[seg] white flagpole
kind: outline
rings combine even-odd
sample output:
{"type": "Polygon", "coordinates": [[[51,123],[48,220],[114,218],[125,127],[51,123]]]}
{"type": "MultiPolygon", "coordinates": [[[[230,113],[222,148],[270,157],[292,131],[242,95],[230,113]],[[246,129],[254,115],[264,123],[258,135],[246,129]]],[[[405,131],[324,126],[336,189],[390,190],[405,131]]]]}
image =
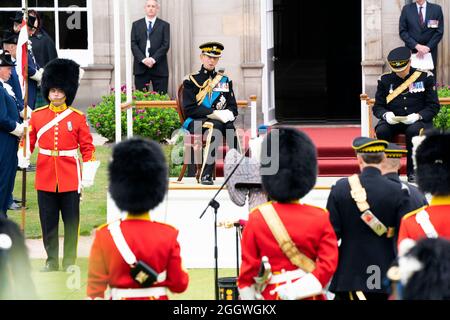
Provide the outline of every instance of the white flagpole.
{"type": "Polygon", "coordinates": [[[114,0],[114,49],[115,61],[114,65],[115,81],[115,129],[116,144],[117,143],[121,142],[122,137],[121,135],[122,131],[121,124],[121,41],[120,32],[121,34],[120,25],[120,0],[114,0]]]}
{"type": "MultiPolygon", "coordinates": [[[[124,1],[124,18],[125,30],[124,28],[125,36],[125,42],[126,64],[126,77],[127,99],[127,103],[132,104],[132,66],[131,43],[130,16],[129,9],[129,0],[124,1]]],[[[133,108],[129,107],[127,110],[127,137],[129,138],[133,137],[133,108]]]]}

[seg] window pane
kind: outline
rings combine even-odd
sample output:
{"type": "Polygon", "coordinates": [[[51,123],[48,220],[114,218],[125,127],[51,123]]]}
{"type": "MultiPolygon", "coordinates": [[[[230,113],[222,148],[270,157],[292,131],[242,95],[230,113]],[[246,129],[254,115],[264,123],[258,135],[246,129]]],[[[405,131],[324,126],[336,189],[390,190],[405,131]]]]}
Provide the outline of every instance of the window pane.
{"type": "Polygon", "coordinates": [[[47,12],[38,11],[39,16],[40,14],[41,20],[41,29],[47,33],[52,39],[54,42],[55,40],[55,16],[54,12],[46,11],[47,12]]]}
{"type": "Polygon", "coordinates": [[[54,7],[54,0],[29,0],[28,2],[28,6],[31,7],[54,7]]]}
{"type": "Polygon", "coordinates": [[[59,35],[60,43],[60,49],[88,49],[88,37],[87,12],[59,12],[59,25],[60,31],[59,35]]]}
{"type": "Polygon", "coordinates": [[[59,7],[67,7],[75,5],[75,6],[82,7],[86,7],[86,0],[59,0],[59,7]]]}
{"type": "Polygon", "coordinates": [[[4,36],[3,35],[4,30],[12,30],[13,24],[12,20],[9,19],[12,18],[15,16],[15,12],[1,12],[0,10],[0,32],[1,32],[0,36],[4,36]]]}
{"type": "Polygon", "coordinates": [[[22,1],[20,0],[1,0],[0,3],[0,7],[22,7],[22,1]]]}

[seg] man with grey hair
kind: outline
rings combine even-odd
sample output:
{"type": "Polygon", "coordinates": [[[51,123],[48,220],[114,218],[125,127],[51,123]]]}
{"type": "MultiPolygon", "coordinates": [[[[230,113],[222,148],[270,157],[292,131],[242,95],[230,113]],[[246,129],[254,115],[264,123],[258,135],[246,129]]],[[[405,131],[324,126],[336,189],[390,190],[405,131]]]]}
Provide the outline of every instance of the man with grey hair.
{"type": "Polygon", "coordinates": [[[131,48],[134,58],[134,64],[135,86],[137,90],[148,90],[150,81],[154,91],[161,93],[167,93],[168,89],[168,80],[169,74],[167,58],[167,53],[170,47],[170,25],[165,21],[157,17],[160,9],[160,4],[158,0],[147,0],[144,8],[146,16],[143,18],[134,22],[132,26],[131,37],[131,48]]]}

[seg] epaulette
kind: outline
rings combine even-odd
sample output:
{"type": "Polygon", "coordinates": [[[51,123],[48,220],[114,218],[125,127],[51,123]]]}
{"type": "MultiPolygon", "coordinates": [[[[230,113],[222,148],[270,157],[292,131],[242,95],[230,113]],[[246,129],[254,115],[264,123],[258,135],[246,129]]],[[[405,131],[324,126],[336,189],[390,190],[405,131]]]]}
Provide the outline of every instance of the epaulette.
{"type": "Polygon", "coordinates": [[[249,214],[251,214],[258,210],[259,210],[259,208],[265,205],[269,204],[273,204],[273,202],[271,201],[258,205],[257,207],[252,208],[249,212],[249,214]]]}
{"type": "Polygon", "coordinates": [[[382,77],[386,75],[392,74],[392,71],[390,71],[385,73],[384,73],[381,75],[380,76],[378,79],[379,80],[381,80],[382,77]]]}
{"type": "Polygon", "coordinates": [[[316,206],[309,204],[304,204],[304,205],[314,208],[319,209],[324,212],[327,213],[328,213],[328,210],[324,208],[317,206],[316,206]]]}
{"type": "Polygon", "coordinates": [[[183,79],[183,81],[188,80],[190,80],[190,77],[196,75],[200,74],[198,73],[200,72],[195,72],[193,73],[187,74],[183,79]]]}
{"type": "Polygon", "coordinates": [[[48,108],[49,106],[50,105],[45,105],[47,106],[44,106],[37,108],[34,110],[32,111],[35,112],[36,112],[44,110],[48,108]]]}
{"type": "Polygon", "coordinates": [[[83,112],[73,107],[69,107],[69,109],[76,113],[78,113],[78,114],[83,116],[85,114],[83,112]]]}
{"type": "Polygon", "coordinates": [[[402,220],[405,220],[411,217],[416,215],[420,212],[424,210],[424,209],[428,207],[427,205],[409,213],[404,216],[403,216],[402,220]]]}
{"type": "Polygon", "coordinates": [[[169,224],[157,221],[153,221],[152,219],[152,222],[165,226],[166,226],[176,231],[178,231],[178,229],[173,226],[169,224]]]}

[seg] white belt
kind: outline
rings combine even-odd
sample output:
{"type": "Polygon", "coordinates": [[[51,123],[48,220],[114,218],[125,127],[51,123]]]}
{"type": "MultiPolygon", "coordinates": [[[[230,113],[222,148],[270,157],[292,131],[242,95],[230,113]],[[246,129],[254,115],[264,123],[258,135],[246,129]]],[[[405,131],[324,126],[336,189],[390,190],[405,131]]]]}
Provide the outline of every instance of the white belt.
{"type": "Polygon", "coordinates": [[[292,271],[288,271],[284,273],[273,275],[272,276],[269,282],[269,284],[277,284],[286,282],[294,280],[302,277],[307,274],[301,269],[297,269],[292,271]]]}
{"type": "Polygon", "coordinates": [[[45,155],[55,157],[61,156],[70,157],[78,157],[78,149],[68,150],[49,150],[40,148],[39,151],[39,153],[45,155]]]}
{"type": "Polygon", "coordinates": [[[167,291],[168,291],[166,287],[152,287],[154,288],[131,289],[124,289],[112,288],[111,291],[111,296],[113,300],[119,300],[129,298],[140,298],[151,297],[158,298],[162,296],[167,296],[167,291]]]}
{"type": "Polygon", "coordinates": [[[73,157],[76,161],[77,167],[78,187],[78,193],[81,193],[81,171],[80,164],[78,160],[79,159],[78,154],[78,149],[66,150],[52,150],[44,149],[40,148],[39,151],[40,154],[53,157],[73,157]]]}

